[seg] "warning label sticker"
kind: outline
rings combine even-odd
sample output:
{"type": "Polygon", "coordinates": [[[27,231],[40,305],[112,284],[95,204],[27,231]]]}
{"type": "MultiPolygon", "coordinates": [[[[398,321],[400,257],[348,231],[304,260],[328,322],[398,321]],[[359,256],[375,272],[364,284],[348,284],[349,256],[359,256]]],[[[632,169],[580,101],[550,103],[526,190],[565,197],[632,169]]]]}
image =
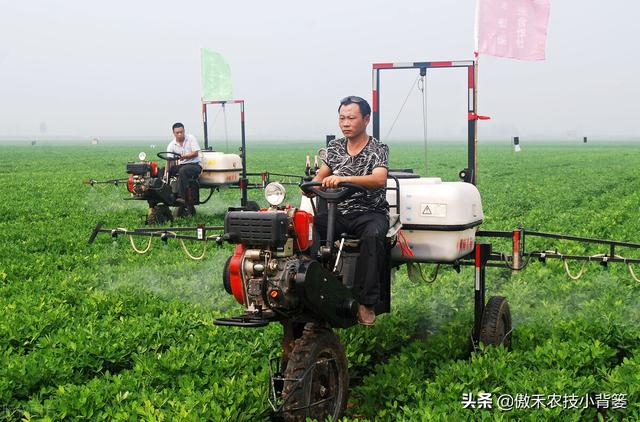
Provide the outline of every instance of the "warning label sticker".
{"type": "Polygon", "coordinates": [[[447,209],[446,211],[447,206],[446,204],[432,203],[421,203],[420,208],[420,215],[427,217],[446,217],[447,209]]]}

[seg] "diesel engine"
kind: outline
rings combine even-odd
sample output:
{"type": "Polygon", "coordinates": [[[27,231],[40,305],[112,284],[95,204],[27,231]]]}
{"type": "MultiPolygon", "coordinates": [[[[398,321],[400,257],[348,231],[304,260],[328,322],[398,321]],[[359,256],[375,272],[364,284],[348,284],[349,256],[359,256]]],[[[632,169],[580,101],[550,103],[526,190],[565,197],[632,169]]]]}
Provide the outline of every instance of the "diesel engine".
{"type": "Polygon", "coordinates": [[[224,282],[226,290],[235,297],[238,302],[245,305],[249,313],[263,313],[267,316],[274,313],[286,314],[297,309],[300,305],[300,296],[295,292],[296,281],[302,265],[311,259],[303,253],[309,249],[313,242],[313,216],[307,212],[293,208],[278,209],[272,208],[264,211],[230,211],[225,218],[225,235],[228,241],[236,244],[234,255],[228,259],[224,272],[224,282]]]}

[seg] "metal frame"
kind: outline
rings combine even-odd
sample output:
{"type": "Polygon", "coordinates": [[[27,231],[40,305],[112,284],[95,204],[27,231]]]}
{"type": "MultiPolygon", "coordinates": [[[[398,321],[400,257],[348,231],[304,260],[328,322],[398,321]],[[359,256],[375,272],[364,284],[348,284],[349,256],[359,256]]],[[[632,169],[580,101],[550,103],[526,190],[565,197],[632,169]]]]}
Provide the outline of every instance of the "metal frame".
{"type": "MultiPolygon", "coordinates": [[[[246,155],[246,142],[245,119],[245,100],[241,99],[234,100],[224,100],[202,101],[202,113],[203,127],[205,146],[205,151],[214,148],[209,146],[208,122],[207,105],[219,105],[224,107],[228,104],[240,104],[240,110],[241,140],[240,154],[242,161],[242,176],[237,185],[241,190],[241,206],[245,207],[248,201],[247,194],[248,189],[263,189],[270,181],[270,176],[278,176],[292,178],[301,178],[301,176],[288,174],[268,172],[251,173],[247,172],[246,155]],[[248,176],[260,176],[261,180],[260,183],[249,183],[248,176]]],[[[284,184],[298,184],[296,183],[280,182],[284,184]]]]}
{"type": "Polygon", "coordinates": [[[527,267],[531,258],[536,258],[541,262],[551,259],[587,261],[598,262],[605,267],[609,263],[640,264],[640,258],[627,258],[616,255],[615,250],[616,246],[632,248],[640,250],[640,244],[636,243],[607,240],[550,233],[531,231],[520,228],[512,231],[480,231],[476,232],[476,237],[499,238],[510,238],[512,245],[511,254],[492,252],[491,243],[477,242],[472,253],[451,264],[458,268],[462,265],[473,265],[475,269],[474,320],[472,335],[474,347],[478,346],[483,314],[485,307],[485,271],[487,267],[506,267],[514,271],[519,271],[527,267]],[[589,256],[583,255],[569,255],[560,253],[556,251],[535,251],[527,253],[525,249],[525,236],[550,238],[560,240],[566,240],[590,244],[608,245],[608,253],[589,256]]]}
{"type": "MultiPolygon", "coordinates": [[[[494,252],[490,243],[476,242],[474,249],[470,254],[453,262],[432,262],[436,264],[453,265],[457,270],[463,265],[471,265],[475,267],[474,321],[472,335],[472,341],[475,348],[479,342],[483,315],[485,308],[485,267],[506,267],[514,271],[522,270],[527,266],[531,258],[536,258],[542,262],[551,259],[586,261],[593,261],[605,266],[609,263],[640,264],[639,258],[627,258],[616,255],[615,247],[624,247],[640,249],[640,244],[533,231],[518,229],[511,231],[478,231],[475,236],[490,238],[511,238],[512,249],[510,254],[494,252]],[[556,251],[541,251],[525,252],[525,236],[532,236],[594,244],[608,245],[608,253],[589,256],[561,254],[556,251]]],[[[372,96],[373,136],[380,140],[380,76],[382,70],[398,70],[417,69],[423,77],[428,70],[446,68],[467,68],[468,110],[468,123],[467,158],[469,175],[464,179],[475,185],[477,184],[477,120],[488,118],[477,114],[477,61],[436,61],[389,63],[373,63],[372,68],[372,96]]],[[[395,187],[389,190],[399,190],[398,180],[395,187]]],[[[400,202],[399,193],[396,191],[398,207],[400,202]]]]}
{"type": "Polygon", "coordinates": [[[234,100],[224,100],[202,101],[202,112],[203,126],[205,145],[205,150],[209,150],[208,130],[207,107],[209,105],[219,105],[224,107],[228,104],[239,104],[240,106],[241,143],[240,153],[242,165],[242,176],[238,183],[241,190],[241,206],[244,207],[247,205],[247,191],[248,183],[246,167],[246,145],[245,122],[245,100],[241,99],[234,100]]]}
{"type": "Polygon", "coordinates": [[[468,61],[435,61],[415,62],[393,63],[374,63],[372,66],[372,100],[373,136],[380,140],[380,73],[384,70],[395,70],[418,69],[422,75],[426,75],[426,71],[430,69],[455,68],[466,68],[468,77],[468,113],[467,117],[468,121],[468,142],[467,167],[472,174],[468,181],[476,186],[477,182],[477,121],[479,117],[476,112],[477,108],[477,65],[476,61],[470,60],[468,61]]]}
{"type": "Polygon", "coordinates": [[[487,262],[491,253],[491,244],[485,243],[476,243],[474,249],[474,260],[473,264],[475,268],[474,308],[474,321],[472,335],[472,339],[474,348],[478,346],[482,327],[482,321],[486,302],[485,301],[485,275],[487,262]]]}
{"type": "Polygon", "coordinates": [[[208,231],[224,231],[224,226],[210,226],[200,225],[193,227],[178,227],[156,228],[137,228],[130,230],[123,228],[102,228],[104,222],[98,222],[92,232],[89,239],[88,243],[92,244],[99,233],[109,233],[114,241],[121,235],[128,236],[159,237],[165,244],[170,238],[197,241],[214,241],[220,245],[224,240],[223,234],[206,235],[208,231]],[[178,234],[178,232],[192,232],[195,231],[196,235],[184,234],[178,234]]]}

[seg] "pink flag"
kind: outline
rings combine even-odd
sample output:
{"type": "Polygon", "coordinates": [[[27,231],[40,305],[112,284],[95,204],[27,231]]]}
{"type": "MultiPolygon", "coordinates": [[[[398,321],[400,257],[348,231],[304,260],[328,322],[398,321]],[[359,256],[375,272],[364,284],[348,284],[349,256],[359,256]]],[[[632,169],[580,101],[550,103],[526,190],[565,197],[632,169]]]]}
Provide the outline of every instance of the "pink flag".
{"type": "Polygon", "coordinates": [[[550,7],[550,0],[477,0],[476,53],[525,60],[543,60],[545,56],[545,48],[550,7]]]}

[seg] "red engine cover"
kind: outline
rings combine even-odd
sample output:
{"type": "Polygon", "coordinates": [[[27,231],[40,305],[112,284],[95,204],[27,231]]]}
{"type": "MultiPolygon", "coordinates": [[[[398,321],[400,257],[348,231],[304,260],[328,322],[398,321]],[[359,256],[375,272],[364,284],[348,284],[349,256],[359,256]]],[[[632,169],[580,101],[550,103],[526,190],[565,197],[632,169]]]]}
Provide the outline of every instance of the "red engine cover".
{"type": "Polygon", "coordinates": [[[133,193],[133,175],[129,175],[127,184],[127,188],[129,192],[133,193]]]}
{"type": "Polygon", "coordinates": [[[294,248],[300,251],[305,251],[313,244],[313,215],[303,210],[296,210],[294,214],[293,223],[297,239],[294,244],[294,248]]]}
{"type": "Polygon", "coordinates": [[[150,174],[152,177],[156,177],[158,173],[158,167],[156,162],[150,162],[150,167],[151,169],[150,174]]]}
{"type": "Polygon", "coordinates": [[[245,245],[237,244],[234,253],[229,264],[229,270],[231,290],[236,300],[241,304],[245,304],[242,271],[242,260],[245,250],[245,245]]]}

